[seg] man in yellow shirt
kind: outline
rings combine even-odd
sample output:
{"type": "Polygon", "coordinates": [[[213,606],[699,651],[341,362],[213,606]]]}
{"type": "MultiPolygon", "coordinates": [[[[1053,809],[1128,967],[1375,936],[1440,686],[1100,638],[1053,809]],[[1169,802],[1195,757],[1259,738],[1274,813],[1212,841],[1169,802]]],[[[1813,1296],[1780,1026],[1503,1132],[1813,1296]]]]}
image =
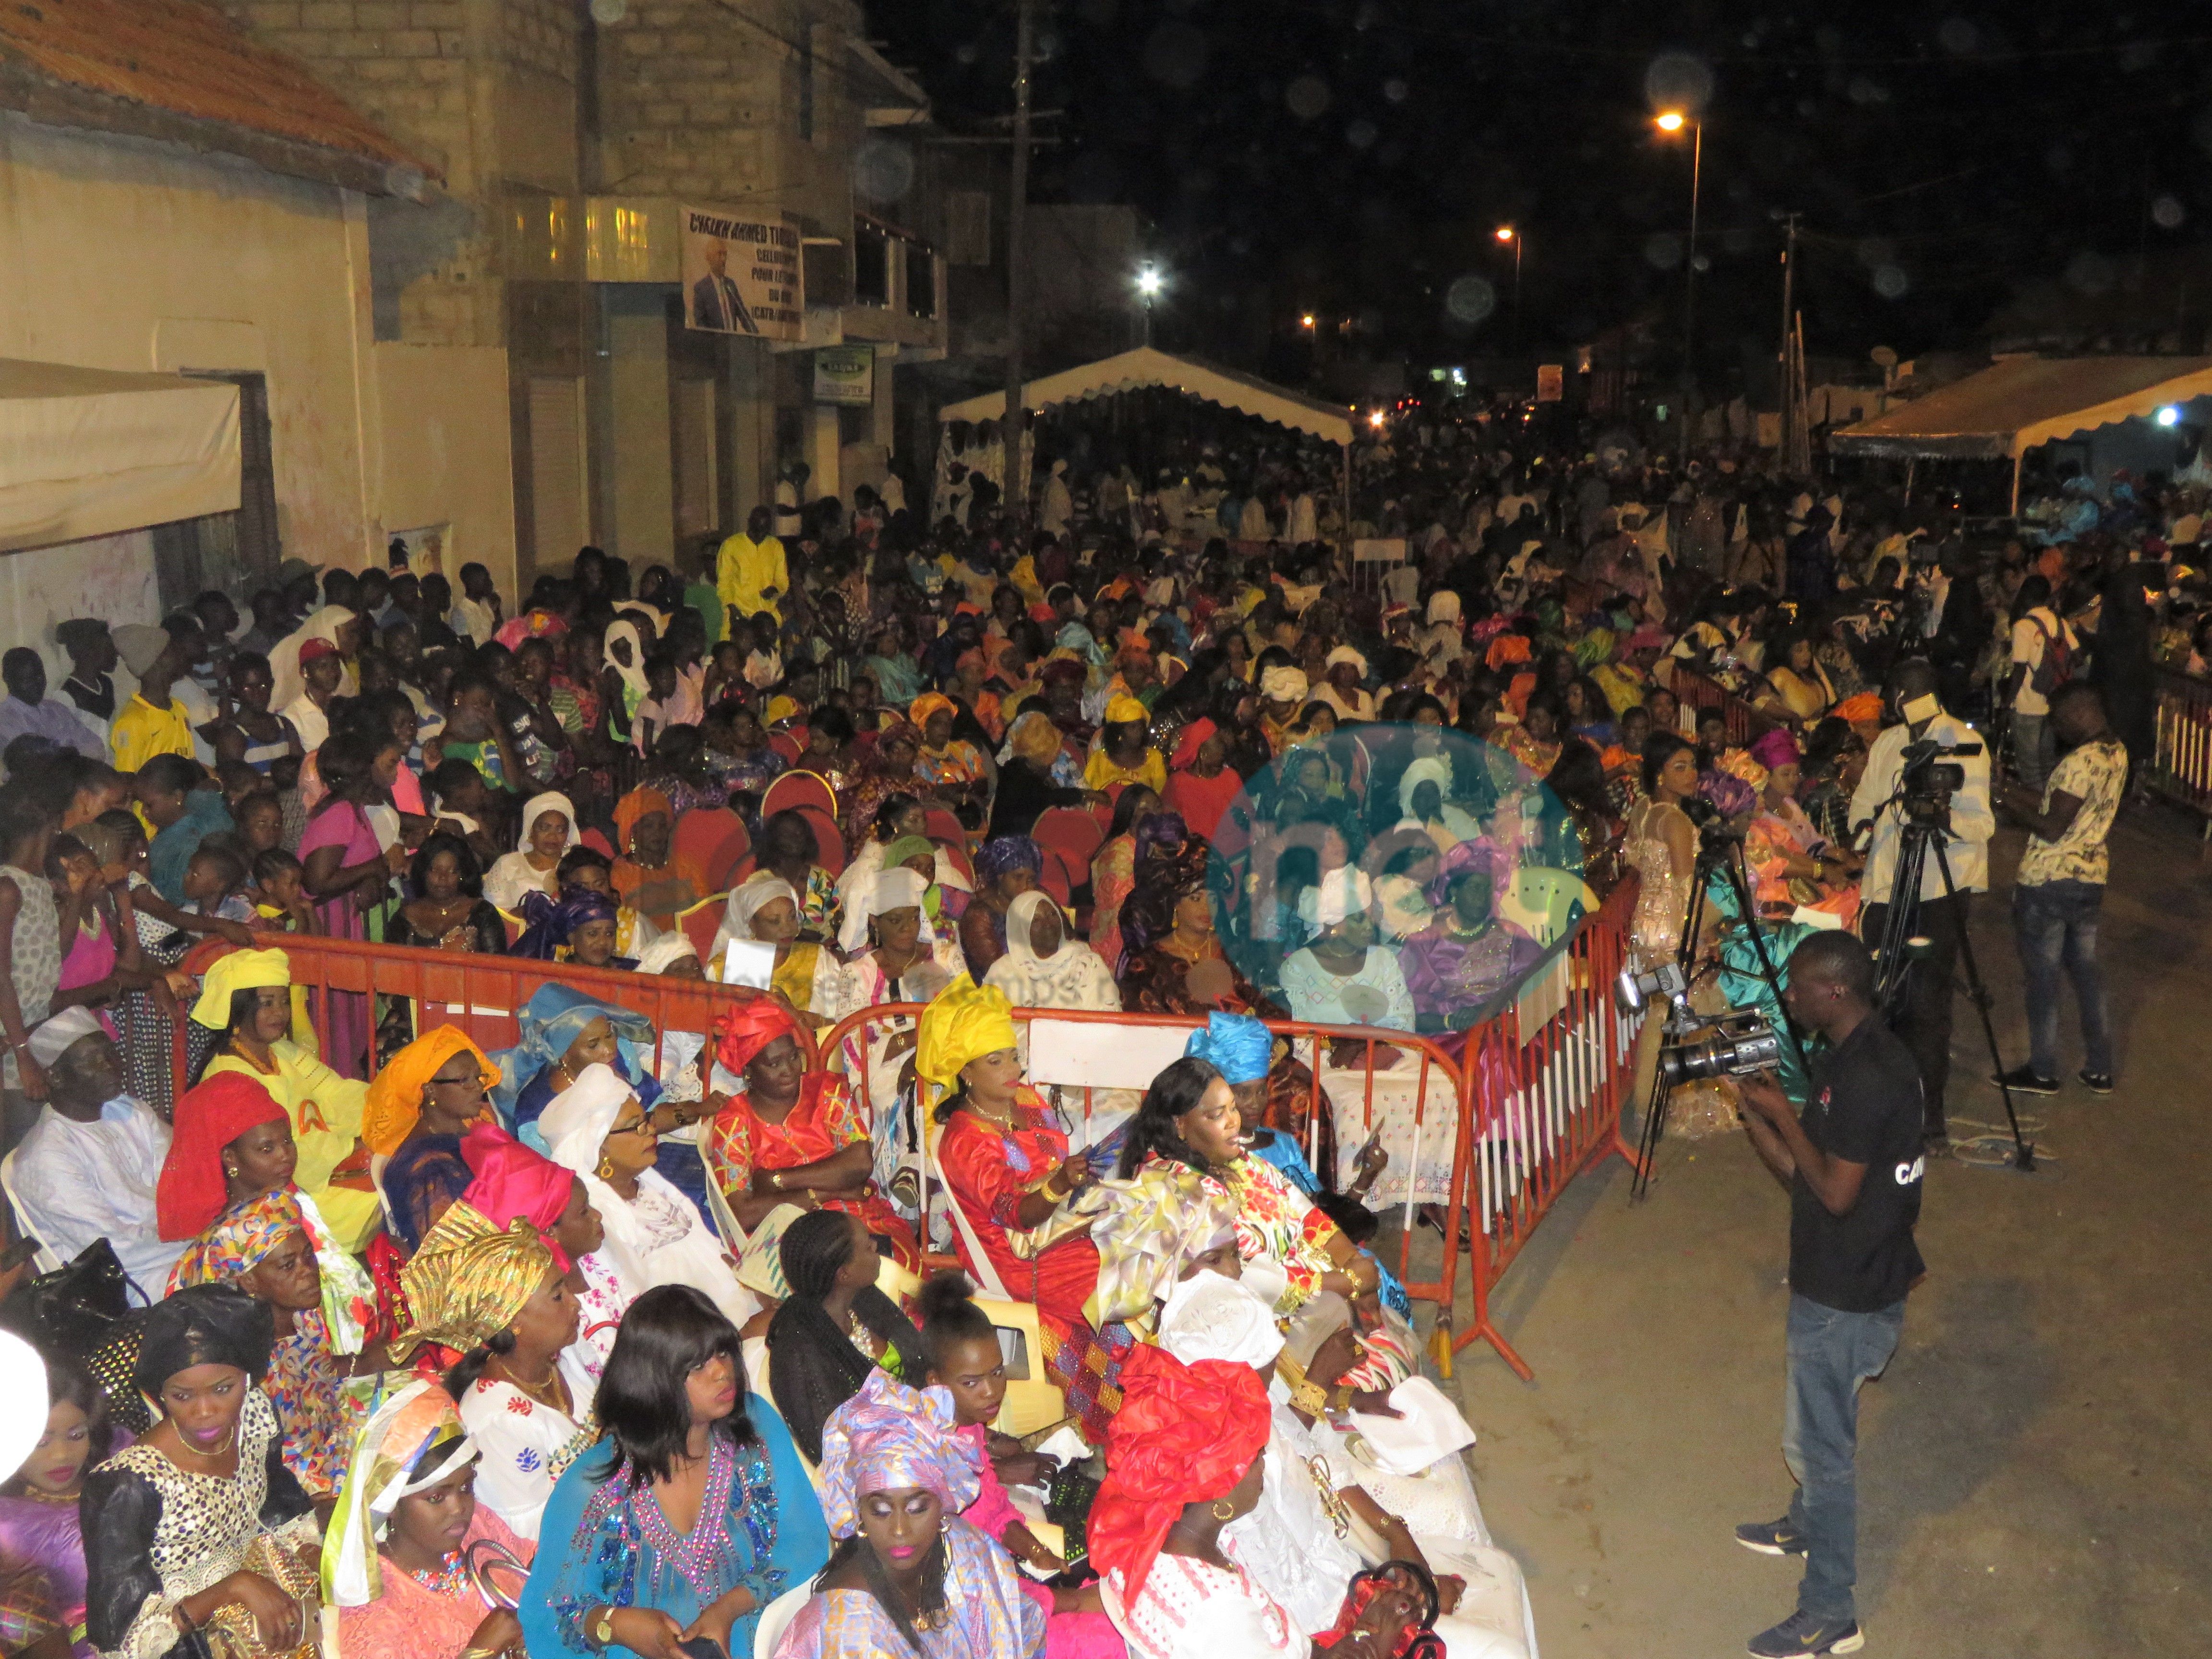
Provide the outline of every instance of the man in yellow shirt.
{"type": "Polygon", "coordinates": [[[140,624],[114,628],[111,633],[119,655],[139,681],[138,690],[116,714],[111,726],[109,744],[116,769],[129,775],[156,755],[173,753],[191,760],[194,755],[191,729],[183,705],[172,696],[171,686],[185,668],[185,652],[164,629],[140,624]]]}
{"type": "Polygon", "coordinates": [[[730,616],[726,637],[741,638],[740,627],[745,618],[763,611],[781,622],[779,599],[787,590],[789,581],[783,544],[770,533],[772,514],[769,507],[755,507],[749,517],[747,532],[729,537],[719,549],[717,587],[720,598],[730,616]]]}

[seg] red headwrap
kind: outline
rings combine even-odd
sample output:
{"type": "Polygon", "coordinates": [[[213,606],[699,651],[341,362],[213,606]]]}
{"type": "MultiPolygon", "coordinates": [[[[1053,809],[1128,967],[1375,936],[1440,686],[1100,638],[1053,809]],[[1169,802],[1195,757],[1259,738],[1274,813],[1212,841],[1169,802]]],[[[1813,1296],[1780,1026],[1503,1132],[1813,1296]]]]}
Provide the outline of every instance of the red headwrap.
{"type": "Polygon", "coordinates": [[[252,1127],[285,1116],[285,1111],[258,1079],[240,1072],[216,1073],[182,1096],[175,1106],[173,1142],[157,1182],[156,1210],[158,1233],[163,1240],[179,1241],[197,1237],[213,1224],[229,1204],[221,1150],[252,1127]]]}
{"type": "Polygon", "coordinates": [[[1188,769],[1195,762],[1200,746],[1218,732],[1217,725],[1209,719],[1201,718],[1183,727],[1171,760],[1171,769],[1181,772],[1188,769]]]}
{"type": "Polygon", "coordinates": [[[716,1056],[731,1073],[741,1074],[750,1060],[781,1036],[798,1036],[798,1025],[781,1002],[769,996],[759,996],[731,1008],[715,1018],[716,1056]]]}
{"type": "Polygon", "coordinates": [[[503,1231],[517,1218],[528,1219],[544,1236],[543,1240],[564,1274],[574,1264],[551,1235],[572,1195],[576,1177],[566,1169],[538,1154],[495,1124],[481,1121],[461,1138],[461,1156],[474,1176],[462,1200],[503,1231]]]}
{"type": "Polygon", "coordinates": [[[1106,1449],[1109,1472],[1092,1504],[1087,1534],[1091,1561],[1101,1572],[1120,1569],[1124,1604],[1133,1602],[1173,1523],[1188,1504],[1221,1498],[1237,1486],[1267,1443],[1271,1419],[1266,1392],[1253,1367],[1212,1359],[1185,1365],[1160,1348],[1140,1345],[1132,1351],[1122,1369],[1124,1405],[1109,1423],[1106,1449]]]}

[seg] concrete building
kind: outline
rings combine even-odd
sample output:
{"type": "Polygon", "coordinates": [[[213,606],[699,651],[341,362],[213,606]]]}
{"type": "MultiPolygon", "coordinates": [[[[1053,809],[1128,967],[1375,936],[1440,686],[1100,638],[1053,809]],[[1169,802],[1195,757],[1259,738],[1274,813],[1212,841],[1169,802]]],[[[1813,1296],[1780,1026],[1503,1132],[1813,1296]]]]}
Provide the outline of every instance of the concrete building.
{"type": "Polygon", "coordinates": [[[368,216],[374,338],[394,346],[497,350],[504,358],[518,576],[565,567],[587,541],[641,565],[740,524],[792,460],[810,463],[810,495],[839,494],[880,475],[891,451],[894,368],[944,351],[943,278],[907,130],[927,118],[923,91],[868,46],[850,0],[220,0],[257,39],[297,58],[439,171],[443,185],[422,199],[380,202],[368,216]],[[805,325],[787,339],[738,337],[684,326],[684,210],[782,223],[804,246],[805,325]]]}
{"type": "Polygon", "coordinates": [[[511,567],[513,544],[503,353],[471,340],[407,345],[373,327],[372,222],[389,204],[433,194],[439,164],[366,118],[314,77],[190,0],[70,0],[68,6],[17,4],[0,14],[0,643],[41,648],[56,678],[67,670],[51,628],[70,615],[150,623],[206,585],[242,588],[271,574],[282,555],[356,567],[380,555],[390,532],[434,524],[495,568],[511,567]]]}

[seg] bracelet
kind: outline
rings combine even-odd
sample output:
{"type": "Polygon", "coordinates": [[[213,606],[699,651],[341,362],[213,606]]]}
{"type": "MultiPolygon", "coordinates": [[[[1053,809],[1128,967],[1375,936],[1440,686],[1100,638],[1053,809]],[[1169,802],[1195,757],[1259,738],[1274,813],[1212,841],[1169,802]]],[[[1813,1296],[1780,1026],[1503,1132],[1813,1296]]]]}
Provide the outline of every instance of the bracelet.
{"type": "Polygon", "coordinates": [[[782,1171],[770,1171],[770,1183],[773,1189],[778,1191],[783,1190],[782,1171]]]}
{"type": "Polygon", "coordinates": [[[1310,1417],[1318,1418],[1327,1415],[1328,1408],[1328,1396],[1320,1387],[1310,1382],[1301,1381],[1291,1387],[1291,1402],[1297,1410],[1310,1417]]]}

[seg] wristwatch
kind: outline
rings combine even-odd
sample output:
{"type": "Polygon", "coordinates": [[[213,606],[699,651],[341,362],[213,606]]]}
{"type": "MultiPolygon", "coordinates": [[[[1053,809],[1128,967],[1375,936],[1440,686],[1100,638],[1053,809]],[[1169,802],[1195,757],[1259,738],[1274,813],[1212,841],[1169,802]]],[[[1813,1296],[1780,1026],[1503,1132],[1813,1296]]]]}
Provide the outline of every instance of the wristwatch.
{"type": "Polygon", "coordinates": [[[614,1616],[616,1609],[611,1607],[604,1607],[601,1611],[600,1616],[590,1632],[592,1640],[599,1647],[605,1649],[611,1644],[614,1633],[614,1616]]]}

